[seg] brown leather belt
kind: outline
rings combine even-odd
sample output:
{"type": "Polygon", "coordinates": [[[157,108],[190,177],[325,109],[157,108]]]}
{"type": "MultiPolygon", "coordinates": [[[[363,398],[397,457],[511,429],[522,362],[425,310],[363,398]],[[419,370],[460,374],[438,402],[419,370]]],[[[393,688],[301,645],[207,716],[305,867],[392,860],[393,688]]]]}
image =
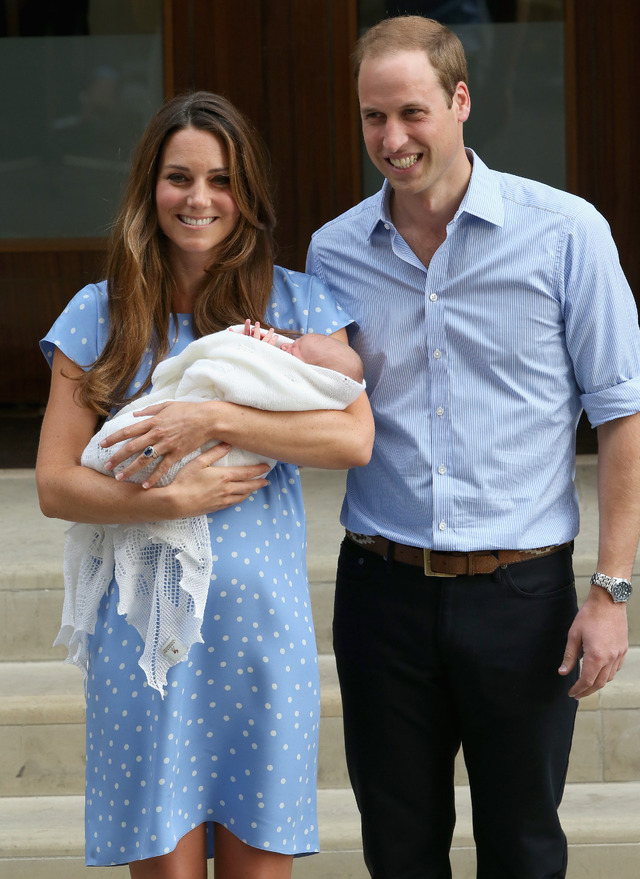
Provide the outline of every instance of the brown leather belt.
{"type": "Polygon", "coordinates": [[[362,548],[383,557],[388,558],[391,553],[394,561],[421,567],[426,576],[447,577],[492,573],[499,567],[549,555],[569,546],[570,542],[527,550],[503,550],[460,552],[445,552],[395,543],[381,536],[358,534],[346,530],[346,534],[348,538],[362,548]]]}

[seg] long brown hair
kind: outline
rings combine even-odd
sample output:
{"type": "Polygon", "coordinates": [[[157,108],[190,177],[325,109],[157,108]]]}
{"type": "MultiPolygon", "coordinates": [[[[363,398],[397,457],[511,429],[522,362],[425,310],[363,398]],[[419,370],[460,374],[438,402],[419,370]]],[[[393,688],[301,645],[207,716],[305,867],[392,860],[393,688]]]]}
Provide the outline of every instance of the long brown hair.
{"type": "MultiPolygon", "coordinates": [[[[227,150],[231,190],[241,215],[233,232],[217,246],[195,298],[193,319],[195,335],[208,334],[249,319],[263,321],[273,281],[275,215],[268,180],[268,161],[260,138],[248,120],[224,97],[201,91],[176,96],[165,103],[150,122],[135,152],[120,212],[115,222],[107,255],[109,334],[104,349],[90,369],[79,378],[78,394],[82,403],[102,415],[126,401],[125,392],[141,363],[146,349],[151,348],[153,366],[168,352],[172,294],[175,290],[165,239],[156,219],[155,190],[161,153],[166,142],[175,132],[190,127],[209,132],[220,138],[227,150]]],[[[138,393],[148,387],[150,376],[138,393]]]]}

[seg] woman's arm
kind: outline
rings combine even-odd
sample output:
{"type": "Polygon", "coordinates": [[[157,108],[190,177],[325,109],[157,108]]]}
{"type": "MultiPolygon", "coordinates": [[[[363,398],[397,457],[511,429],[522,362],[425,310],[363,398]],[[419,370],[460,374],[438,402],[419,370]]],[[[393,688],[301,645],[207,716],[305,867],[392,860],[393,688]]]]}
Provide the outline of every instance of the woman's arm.
{"type": "Polygon", "coordinates": [[[366,465],[370,459],[373,441],[373,420],[367,396],[365,391],[345,410],[319,410],[296,412],[272,412],[224,403],[216,412],[216,425],[219,437],[232,445],[298,465],[332,469],[344,469],[366,465]]]}
{"type": "MultiPolygon", "coordinates": [[[[144,486],[150,487],[155,484],[174,463],[209,440],[218,439],[236,447],[282,461],[319,468],[340,469],[365,465],[370,459],[374,435],[373,419],[367,396],[364,392],[345,410],[268,411],[227,402],[167,403],[145,409],[145,414],[153,416],[112,435],[107,442],[110,446],[123,440],[130,440],[110,459],[113,467],[135,454],[140,455],[147,445],[153,445],[163,457],[144,486]]],[[[125,479],[149,463],[145,457],[139,457],[118,475],[125,479]]],[[[334,335],[342,341],[347,341],[346,331],[342,330],[334,335]]]]}
{"type": "Polygon", "coordinates": [[[148,492],[138,485],[118,481],[81,465],[81,453],[96,429],[97,414],[77,404],[74,393],[77,385],[74,379],[82,370],[57,349],[54,355],[50,396],[43,423],[36,467],[36,478],[41,510],[47,516],[74,521],[106,524],[170,519],[203,514],[241,502],[254,491],[268,484],[265,479],[253,479],[266,471],[265,465],[229,468],[208,466],[226,454],[228,446],[217,446],[197,458],[182,470],[171,485],[148,492]]]}

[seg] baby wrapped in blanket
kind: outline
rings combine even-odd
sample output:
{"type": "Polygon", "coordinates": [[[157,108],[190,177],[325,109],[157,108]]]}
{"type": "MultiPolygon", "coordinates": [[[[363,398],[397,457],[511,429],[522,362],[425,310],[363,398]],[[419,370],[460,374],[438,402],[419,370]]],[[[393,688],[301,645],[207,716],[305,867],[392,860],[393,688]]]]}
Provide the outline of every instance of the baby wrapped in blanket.
{"type": "MultiPolygon", "coordinates": [[[[61,628],[55,643],[69,647],[66,662],[78,665],[86,676],[88,634],[94,632],[99,604],[114,575],[119,587],[118,611],[137,629],[146,644],[139,662],[150,685],[163,694],[168,668],[187,657],[191,644],[202,641],[201,629],[212,568],[211,539],[206,515],[175,520],[117,525],[74,524],[67,530],[64,555],[65,596],[61,628]]],[[[182,353],[159,364],[153,372],[150,395],[129,404],[103,425],[84,450],[81,463],[112,477],[132,461],[133,457],[109,471],[104,466],[122,444],[104,448],[99,443],[111,434],[144,416],[133,416],[134,410],[172,400],[196,402],[222,400],[267,410],[288,411],[347,408],[365,388],[359,356],[342,342],[321,335],[306,335],[294,340],[269,332],[270,344],[260,343],[241,325],[191,341],[182,353]]],[[[213,466],[237,466],[263,462],[273,467],[276,461],[234,447],[213,466]]],[[[168,485],[182,467],[201,452],[217,444],[214,440],[173,465],[157,484],[168,485]]],[[[161,458],[131,476],[131,481],[142,484],[161,458]]]]}

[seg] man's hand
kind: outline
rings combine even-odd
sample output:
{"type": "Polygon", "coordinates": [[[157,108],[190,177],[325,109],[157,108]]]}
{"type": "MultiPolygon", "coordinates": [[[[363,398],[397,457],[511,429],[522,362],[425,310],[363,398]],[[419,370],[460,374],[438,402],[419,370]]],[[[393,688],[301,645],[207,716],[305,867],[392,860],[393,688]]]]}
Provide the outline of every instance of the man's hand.
{"type": "Polygon", "coordinates": [[[569,632],[562,664],[559,669],[560,675],[566,675],[574,668],[582,650],[583,654],[581,673],[579,679],[569,691],[569,696],[579,699],[596,692],[612,679],[622,666],[628,647],[628,627],[625,603],[614,603],[609,594],[599,586],[592,586],[589,596],[576,616],[569,632]]]}

